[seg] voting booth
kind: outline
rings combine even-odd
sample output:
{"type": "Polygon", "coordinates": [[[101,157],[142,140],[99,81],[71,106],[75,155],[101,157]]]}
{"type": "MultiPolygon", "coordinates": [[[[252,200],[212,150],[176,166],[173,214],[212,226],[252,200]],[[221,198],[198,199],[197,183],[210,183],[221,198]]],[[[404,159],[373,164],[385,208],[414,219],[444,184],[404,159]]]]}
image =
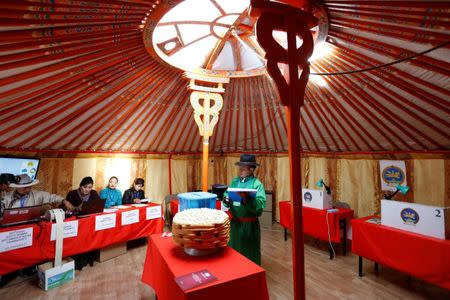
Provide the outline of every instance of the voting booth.
{"type": "Polygon", "coordinates": [[[303,206],[319,209],[327,209],[332,208],[332,199],[331,194],[326,193],[321,190],[306,189],[302,189],[302,200],[303,206]]]}
{"type": "Polygon", "coordinates": [[[381,224],[387,226],[441,239],[450,239],[450,207],[440,207],[404,202],[383,199],[381,202],[381,224]]]}

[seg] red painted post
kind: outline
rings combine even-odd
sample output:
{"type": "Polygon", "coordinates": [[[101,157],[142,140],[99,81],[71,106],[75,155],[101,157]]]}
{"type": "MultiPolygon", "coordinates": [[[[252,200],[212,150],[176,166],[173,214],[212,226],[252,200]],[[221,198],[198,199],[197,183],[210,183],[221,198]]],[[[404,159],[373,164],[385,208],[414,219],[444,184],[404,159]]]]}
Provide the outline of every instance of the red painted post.
{"type": "Polygon", "coordinates": [[[308,59],[313,51],[313,39],[309,29],[316,23],[315,18],[309,13],[285,4],[261,0],[252,0],[252,15],[259,17],[256,26],[256,36],[261,47],[266,51],[267,71],[276,84],[280,95],[280,99],[286,110],[288,141],[288,152],[290,163],[291,216],[293,221],[292,236],[292,253],[294,288],[294,300],[306,299],[305,286],[304,253],[302,211],[301,188],[300,131],[300,109],[303,104],[305,91],[309,75],[309,64],[308,59]],[[273,30],[286,32],[288,45],[286,50],[273,38],[273,30]],[[303,42],[301,46],[297,49],[296,40],[297,35],[301,37],[303,42]],[[301,70],[301,75],[299,79],[299,66],[301,70]],[[280,69],[280,64],[287,66],[280,69]]]}

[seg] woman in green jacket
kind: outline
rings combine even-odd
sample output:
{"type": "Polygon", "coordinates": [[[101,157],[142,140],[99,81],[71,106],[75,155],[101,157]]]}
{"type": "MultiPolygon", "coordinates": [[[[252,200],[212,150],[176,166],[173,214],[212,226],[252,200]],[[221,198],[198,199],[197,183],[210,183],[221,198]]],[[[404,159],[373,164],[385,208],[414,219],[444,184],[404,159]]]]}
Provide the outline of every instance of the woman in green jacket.
{"type": "Polygon", "coordinates": [[[258,218],[261,215],[266,204],[266,198],[264,186],[253,174],[255,169],[259,165],[256,161],[255,155],[249,154],[242,154],[240,160],[236,164],[239,168],[239,176],[233,179],[229,188],[243,188],[256,190],[256,196],[248,193],[241,193],[242,202],[229,200],[227,191],[224,196],[224,205],[229,208],[232,216],[229,246],[236,250],[257,264],[261,266],[261,241],[260,226],[258,218]]]}

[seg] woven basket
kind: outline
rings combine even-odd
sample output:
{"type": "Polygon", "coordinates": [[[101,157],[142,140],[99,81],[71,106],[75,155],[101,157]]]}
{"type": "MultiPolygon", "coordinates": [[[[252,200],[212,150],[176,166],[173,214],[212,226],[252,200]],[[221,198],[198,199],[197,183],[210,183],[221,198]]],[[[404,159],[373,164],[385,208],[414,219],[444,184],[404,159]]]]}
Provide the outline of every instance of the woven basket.
{"type": "Polygon", "coordinates": [[[184,225],[173,223],[172,228],[172,236],[175,243],[182,247],[202,250],[226,247],[229,239],[230,221],[228,218],[223,224],[217,224],[200,226],[196,225],[184,225]]]}

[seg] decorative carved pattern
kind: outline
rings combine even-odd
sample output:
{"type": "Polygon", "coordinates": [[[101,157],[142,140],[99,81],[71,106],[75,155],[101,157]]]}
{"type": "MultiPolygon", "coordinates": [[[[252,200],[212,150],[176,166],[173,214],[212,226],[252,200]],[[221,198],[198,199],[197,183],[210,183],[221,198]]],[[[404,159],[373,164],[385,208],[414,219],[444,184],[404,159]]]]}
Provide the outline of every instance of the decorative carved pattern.
{"type": "Polygon", "coordinates": [[[303,97],[309,75],[309,64],[308,59],[312,55],[314,43],[310,28],[316,25],[316,20],[311,14],[281,3],[265,1],[252,1],[252,7],[260,11],[260,15],[256,24],[256,34],[260,45],[266,52],[265,58],[267,59],[267,71],[274,80],[277,86],[280,96],[280,100],[286,107],[290,101],[295,101],[295,105],[299,107],[303,105],[303,97]],[[281,31],[286,33],[288,37],[288,49],[283,48],[273,36],[274,31],[281,31]],[[296,38],[300,37],[302,41],[300,47],[297,47],[296,38]],[[297,65],[301,70],[301,75],[298,79],[298,71],[297,65]],[[289,41],[293,40],[294,44],[289,41]]]}
{"type": "Polygon", "coordinates": [[[200,135],[206,138],[212,136],[213,130],[219,119],[219,113],[222,108],[223,104],[223,100],[221,95],[216,93],[206,92],[202,92],[194,91],[191,93],[190,102],[194,110],[194,117],[195,121],[199,128],[200,135]],[[203,99],[203,104],[200,104],[200,99],[203,99]]]}

